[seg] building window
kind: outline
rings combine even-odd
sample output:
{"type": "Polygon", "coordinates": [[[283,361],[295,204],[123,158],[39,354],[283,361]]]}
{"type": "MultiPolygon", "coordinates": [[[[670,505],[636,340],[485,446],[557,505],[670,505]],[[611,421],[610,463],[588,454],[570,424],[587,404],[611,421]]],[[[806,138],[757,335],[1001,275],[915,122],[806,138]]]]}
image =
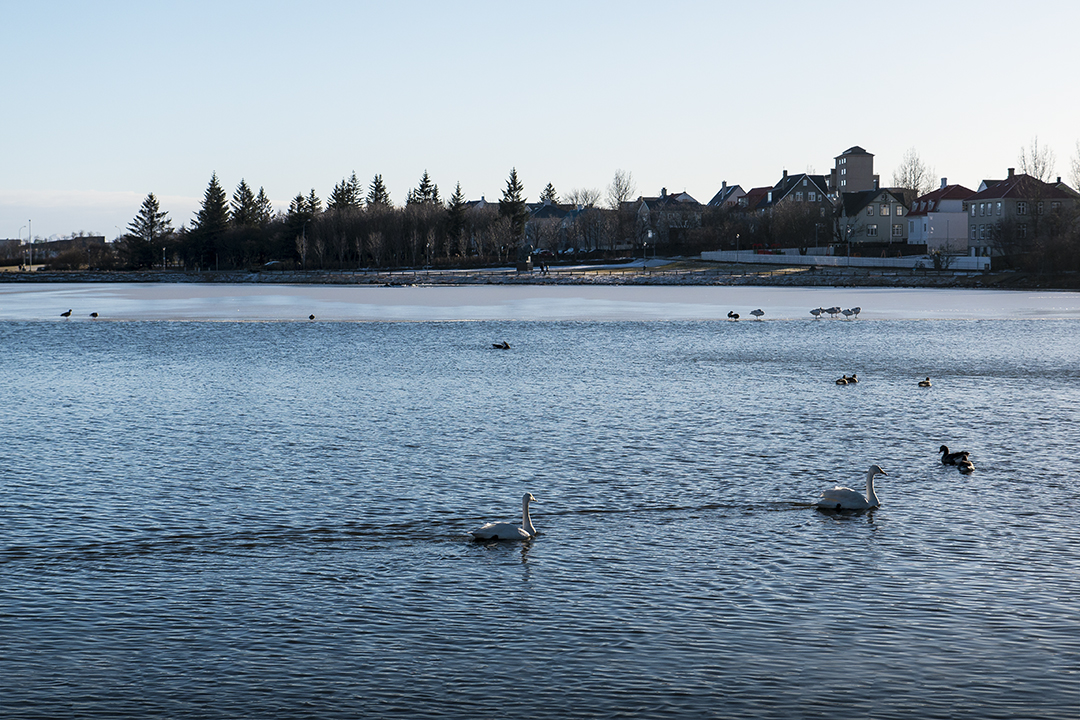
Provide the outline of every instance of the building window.
{"type": "Polygon", "coordinates": [[[979,225],[979,239],[985,239],[986,237],[986,226],[984,225],[979,225]]]}
{"type": "Polygon", "coordinates": [[[969,236],[972,241],[976,240],[977,238],[976,234],[977,230],[975,225],[971,225],[969,228],[969,236]]]}
{"type": "Polygon", "coordinates": [[[985,207],[986,203],[979,203],[979,216],[981,217],[985,215],[985,207]]]}
{"type": "MultiPolygon", "coordinates": [[[[914,224],[915,226],[915,224],[913,220],[909,220],[909,234],[913,234],[915,230],[914,224]]],[[[925,225],[924,227],[924,232],[925,230],[925,225]]]]}
{"type": "Polygon", "coordinates": [[[824,207],[823,207],[821,208],[820,209],[820,217],[824,218],[826,215],[826,211],[824,207]]]}
{"type": "Polygon", "coordinates": [[[799,191],[795,193],[795,199],[798,203],[803,201],[803,191],[799,191]]]}
{"type": "Polygon", "coordinates": [[[868,205],[866,209],[866,212],[867,216],[873,216],[874,214],[874,206],[872,205],[868,205]]]}
{"type": "Polygon", "coordinates": [[[811,202],[816,202],[817,198],[816,193],[813,191],[809,191],[808,194],[808,200],[811,202]]]}
{"type": "Polygon", "coordinates": [[[1044,212],[1044,204],[1042,201],[1038,201],[1036,205],[1037,214],[1042,215],[1044,212]]]}
{"type": "Polygon", "coordinates": [[[842,176],[846,175],[846,168],[842,168],[841,170],[841,174],[842,176]]]}
{"type": "Polygon", "coordinates": [[[878,226],[875,224],[867,225],[867,237],[876,237],[878,234],[878,226]]]}
{"type": "Polygon", "coordinates": [[[903,216],[904,212],[904,207],[901,205],[897,205],[895,209],[895,215],[898,216],[903,216]]]}
{"type": "Polygon", "coordinates": [[[1016,205],[1016,211],[1017,215],[1027,215],[1027,203],[1024,201],[1018,201],[1016,205]]]}
{"type": "Polygon", "coordinates": [[[975,203],[972,203],[970,207],[971,213],[971,217],[975,217],[976,215],[976,207],[975,203]]]}
{"type": "Polygon", "coordinates": [[[892,225],[892,237],[903,237],[903,225],[898,223],[892,225]]]}
{"type": "Polygon", "coordinates": [[[996,214],[999,216],[1003,215],[1002,214],[1002,202],[998,201],[996,205],[996,214]]]}
{"type": "Polygon", "coordinates": [[[890,213],[890,208],[888,204],[882,203],[880,209],[880,216],[888,216],[890,213]]]}
{"type": "Polygon", "coordinates": [[[1051,204],[1051,212],[1053,212],[1059,210],[1060,208],[1061,203],[1058,201],[1052,201],[1051,204]]]}
{"type": "Polygon", "coordinates": [[[1017,227],[1017,234],[1020,239],[1026,239],[1027,235],[1027,224],[1019,224],[1017,227]]]}
{"type": "Polygon", "coordinates": [[[803,177],[802,184],[804,187],[807,186],[808,181],[806,180],[808,179],[804,178],[803,177]]]}

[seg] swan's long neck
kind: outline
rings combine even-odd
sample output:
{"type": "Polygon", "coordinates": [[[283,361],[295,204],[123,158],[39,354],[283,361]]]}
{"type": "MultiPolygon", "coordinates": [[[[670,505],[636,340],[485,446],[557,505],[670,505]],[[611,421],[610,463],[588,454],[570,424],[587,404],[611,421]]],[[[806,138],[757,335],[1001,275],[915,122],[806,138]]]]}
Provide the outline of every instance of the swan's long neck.
{"type": "Polygon", "coordinates": [[[866,482],[866,497],[868,505],[872,507],[880,505],[875,492],[874,483],[874,471],[870,469],[867,473],[866,482]]]}
{"type": "Polygon", "coordinates": [[[529,511],[529,499],[525,498],[523,501],[523,529],[531,535],[536,535],[535,530],[531,522],[529,511]]]}

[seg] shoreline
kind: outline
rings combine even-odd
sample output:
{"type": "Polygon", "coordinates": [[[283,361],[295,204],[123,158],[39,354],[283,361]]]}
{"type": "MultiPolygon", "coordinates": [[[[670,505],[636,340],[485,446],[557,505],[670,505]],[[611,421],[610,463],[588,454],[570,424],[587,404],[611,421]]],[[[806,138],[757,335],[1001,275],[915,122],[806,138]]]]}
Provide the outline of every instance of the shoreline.
{"type": "Polygon", "coordinates": [[[982,272],[819,267],[708,263],[697,261],[678,260],[643,268],[641,264],[554,267],[544,274],[539,271],[519,272],[511,268],[453,269],[265,271],[187,271],[181,270],[0,272],[0,283],[164,283],[298,285],[524,285],[547,286],[574,285],[639,285],[908,288],[1032,290],[1080,290],[1080,274],[1039,275],[1017,272],[982,272]]]}

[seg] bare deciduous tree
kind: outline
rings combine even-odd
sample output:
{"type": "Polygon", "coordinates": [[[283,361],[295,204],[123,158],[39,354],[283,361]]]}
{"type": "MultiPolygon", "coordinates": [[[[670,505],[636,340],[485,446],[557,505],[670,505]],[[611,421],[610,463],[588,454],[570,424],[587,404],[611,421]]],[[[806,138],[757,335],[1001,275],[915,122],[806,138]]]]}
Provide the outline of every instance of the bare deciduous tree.
{"type": "Polygon", "coordinates": [[[902,161],[893,174],[893,186],[911,190],[915,193],[915,197],[919,197],[933,190],[935,171],[923,162],[915,148],[913,147],[906,152],[902,161]]]}
{"type": "Polygon", "coordinates": [[[1070,178],[1073,189],[1080,189],[1080,140],[1078,140],[1076,144],[1076,153],[1071,161],[1071,174],[1070,178]]]}
{"type": "Polygon", "coordinates": [[[601,194],[598,189],[578,188],[571,191],[565,198],[568,203],[583,207],[595,207],[600,200],[601,194]]]}
{"type": "Polygon", "coordinates": [[[1021,172],[1044,182],[1049,182],[1053,177],[1056,160],[1054,152],[1048,146],[1039,147],[1037,135],[1033,140],[1030,148],[1021,148],[1021,152],[1018,160],[1021,172]]]}
{"type": "Polygon", "coordinates": [[[617,169],[612,182],[609,186],[607,192],[607,197],[610,207],[615,210],[619,209],[621,203],[632,199],[636,190],[636,186],[631,172],[617,169]]]}

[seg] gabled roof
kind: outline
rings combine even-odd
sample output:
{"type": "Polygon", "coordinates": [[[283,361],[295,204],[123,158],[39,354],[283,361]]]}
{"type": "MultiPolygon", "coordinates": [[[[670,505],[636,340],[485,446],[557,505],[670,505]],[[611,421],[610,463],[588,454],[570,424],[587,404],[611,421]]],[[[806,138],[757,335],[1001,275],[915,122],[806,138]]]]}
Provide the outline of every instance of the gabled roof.
{"type": "Polygon", "coordinates": [[[889,196],[888,202],[903,202],[903,197],[894,190],[887,188],[847,193],[842,193],[841,198],[843,214],[848,217],[855,216],[872,203],[880,202],[885,198],[881,196],[889,196]]]}
{"type": "Polygon", "coordinates": [[[773,191],[771,187],[766,186],[764,187],[752,188],[740,201],[742,207],[747,210],[751,210],[762,209],[768,201],[769,192],[773,191]]]}
{"type": "Polygon", "coordinates": [[[943,187],[920,196],[912,204],[907,216],[922,216],[928,213],[937,211],[941,200],[966,200],[976,193],[961,185],[954,184],[943,187]]]}
{"type": "Polygon", "coordinates": [[[719,207],[728,202],[732,201],[746,194],[738,184],[730,186],[725,184],[714,196],[707,204],[711,207],[719,207]]]}
{"type": "Polygon", "coordinates": [[[824,175],[809,175],[805,173],[794,175],[788,175],[785,170],[784,176],[771,188],[772,196],[770,204],[774,205],[782,200],[791,193],[804,187],[803,180],[807,181],[805,186],[807,191],[813,190],[821,195],[823,200],[827,199],[827,184],[824,175]]]}
{"type": "Polygon", "coordinates": [[[1001,199],[1029,199],[1037,196],[1041,199],[1052,200],[1070,200],[1075,199],[1073,195],[1051,184],[1043,182],[1027,174],[1014,174],[1010,172],[1009,178],[992,185],[970,197],[969,201],[977,201],[1001,199]]]}
{"type": "Polygon", "coordinates": [[[546,202],[538,203],[529,204],[529,214],[532,219],[548,219],[552,218],[559,219],[565,217],[573,206],[546,202]]]}

